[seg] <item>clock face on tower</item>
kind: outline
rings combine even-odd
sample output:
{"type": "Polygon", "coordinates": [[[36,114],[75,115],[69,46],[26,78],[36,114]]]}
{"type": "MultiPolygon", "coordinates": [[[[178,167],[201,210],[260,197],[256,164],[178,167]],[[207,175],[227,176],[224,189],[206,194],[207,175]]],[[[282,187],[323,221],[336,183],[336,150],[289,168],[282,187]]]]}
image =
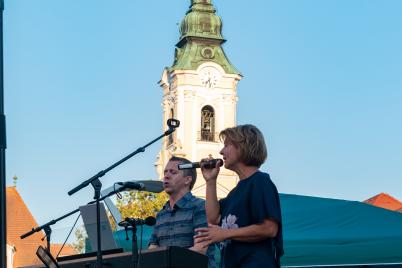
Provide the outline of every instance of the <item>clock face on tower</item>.
{"type": "Polygon", "coordinates": [[[207,88],[214,88],[220,79],[221,77],[220,73],[217,69],[213,67],[208,66],[206,67],[201,69],[199,73],[199,75],[202,85],[207,88]]]}

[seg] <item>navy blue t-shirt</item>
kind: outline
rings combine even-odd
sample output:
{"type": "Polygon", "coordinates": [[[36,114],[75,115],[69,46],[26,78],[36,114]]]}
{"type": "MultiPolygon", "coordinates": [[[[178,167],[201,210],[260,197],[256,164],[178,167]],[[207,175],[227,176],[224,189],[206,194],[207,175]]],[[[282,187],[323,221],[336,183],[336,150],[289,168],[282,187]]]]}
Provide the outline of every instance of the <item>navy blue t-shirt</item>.
{"type": "Polygon", "coordinates": [[[221,227],[227,229],[239,228],[261,223],[266,219],[275,220],[278,224],[278,234],[276,238],[263,240],[258,242],[243,242],[232,240],[225,240],[218,244],[222,252],[221,267],[229,268],[240,267],[276,267],[280,264],[277,261],[283,254],[282,223],[279,196],[276,187],[271,180],[268,174],[258,171],[249,177],[240,181],[234,189],[230,192],[226,198],[220,200],[221,227]]]}

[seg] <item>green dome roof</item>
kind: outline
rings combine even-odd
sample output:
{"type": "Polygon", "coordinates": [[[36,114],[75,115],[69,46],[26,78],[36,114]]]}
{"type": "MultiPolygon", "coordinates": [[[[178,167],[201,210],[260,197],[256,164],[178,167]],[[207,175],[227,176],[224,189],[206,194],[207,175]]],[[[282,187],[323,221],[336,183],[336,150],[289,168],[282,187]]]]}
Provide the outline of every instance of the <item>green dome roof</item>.
{"type": "Polygon", "coordinates": [[[213,62],[222,66],[226,73],[235,74],[240,74],[240,72],[231,64],[221,46],[225,41],[221,34],[222,28],[222,22],[220,17],[215,14],[216,11],[210,0],[191,0],[190,8],[180,25],[180,37],[179,41],[176,45],[174,64],[168,69],[173,70],[195,70],[202,64],[206,62],[213,62]]]}
{"type": "Polygon", "coordinates": [[[220,40],[224,40],[221,34],[222,26],[222,22],[219,16],[215,14],[215,10],[210,0],[193,0],[190,9],[185,17],[181,23],[180,30],[181,35],[180,39],[188,37],[196,37],[216,39],[220,40]]]}

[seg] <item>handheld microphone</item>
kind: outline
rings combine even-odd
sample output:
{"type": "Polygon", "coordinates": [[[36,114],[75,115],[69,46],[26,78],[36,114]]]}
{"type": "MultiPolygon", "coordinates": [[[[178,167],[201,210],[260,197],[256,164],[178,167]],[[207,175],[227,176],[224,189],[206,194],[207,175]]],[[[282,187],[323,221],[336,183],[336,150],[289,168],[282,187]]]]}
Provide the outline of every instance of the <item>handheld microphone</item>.
{"type": "Polygon", "coordinates": [[[178,167],[179,170],[190,169],[198,168],[203,167],[207,169],[210,169],[215,168],[217,163],[219,167],[223,165],[223,160],[221,159],[212,159],[205,162],[194,162],[186,164],[179,164],[178,167]]]}

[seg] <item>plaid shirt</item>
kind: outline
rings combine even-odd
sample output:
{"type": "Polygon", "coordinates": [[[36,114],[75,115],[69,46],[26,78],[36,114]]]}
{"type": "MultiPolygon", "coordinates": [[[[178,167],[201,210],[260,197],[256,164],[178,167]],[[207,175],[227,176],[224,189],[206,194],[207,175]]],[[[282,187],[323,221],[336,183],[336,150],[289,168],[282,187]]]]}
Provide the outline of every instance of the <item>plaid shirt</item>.
{"type": "MultiPolygon", "coordinates": [[[[201,227],[207,227],[205,207],[205,201],[192,195],[190,191],[181,198],[181,199],[177,201],[172,210],[170,207],[169,200],[164,206],[161,211],[158,212],[156,219],[156,223],[154,227],[154,230],[149,242],[150,245],[165,246],[176,246],[188,248],[193,246],[194,229],[201,227]]],[[[208,248],[207,253],[209,260],[209,267],[215,267],[214,254],[214,247],[213,245],[208,248]]]]}

